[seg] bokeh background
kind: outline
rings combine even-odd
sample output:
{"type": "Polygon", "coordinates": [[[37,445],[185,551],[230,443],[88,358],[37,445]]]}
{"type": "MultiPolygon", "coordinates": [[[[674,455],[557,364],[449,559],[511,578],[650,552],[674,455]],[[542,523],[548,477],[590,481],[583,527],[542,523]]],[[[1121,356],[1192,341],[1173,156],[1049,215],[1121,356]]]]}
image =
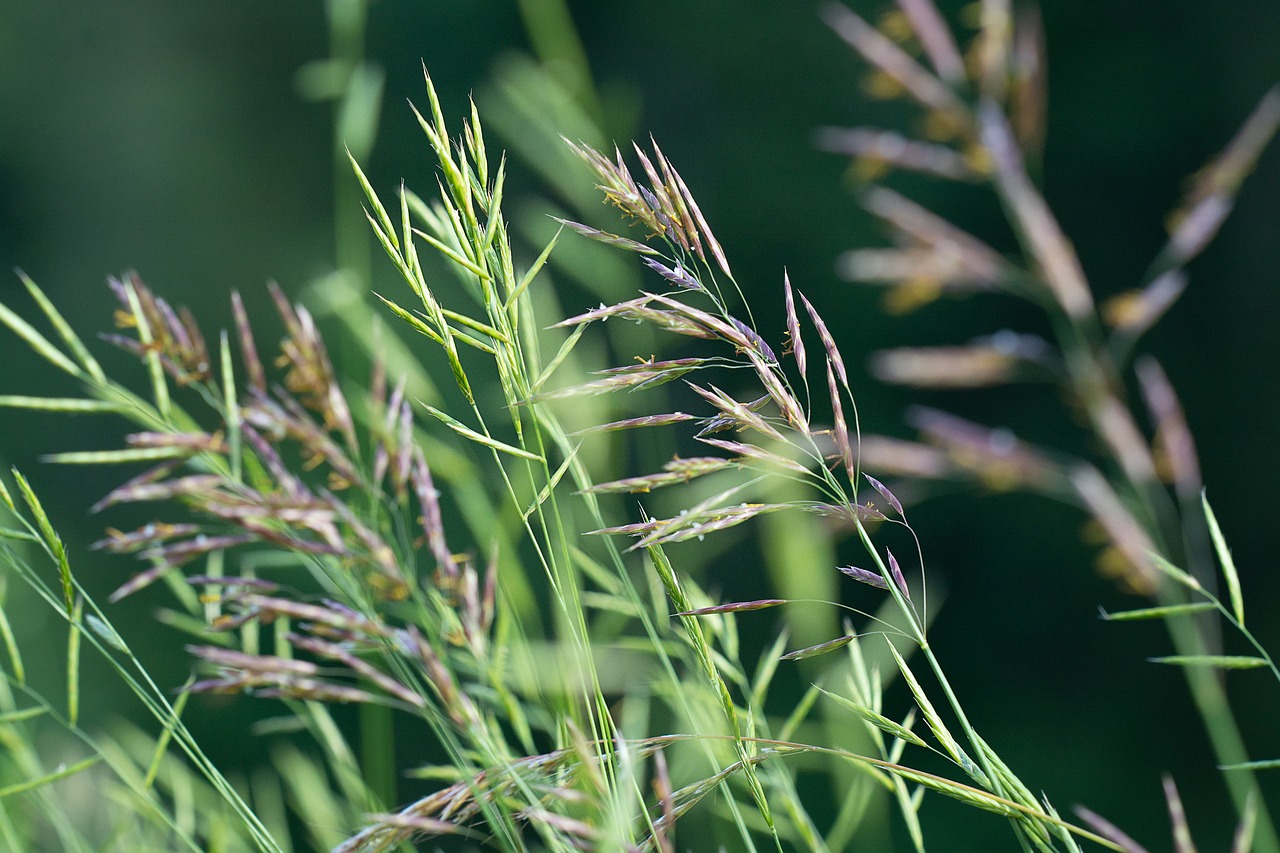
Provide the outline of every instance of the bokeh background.
{"type": "MultiPolygon", "coordinates": [[[[541,47],[514,0],[420,0],[183,4],[163,0],[34,2],[0,0],[0,268],[0,299],[30,317],[36,312],[9,267],[19,267],[43,286],[82,332],[109,328],[112,306],[103,277],[134,268],[159,293],[193,308],[208,330],[229,323],[228,292],[238,287],[254,304],[270,279],[295,295],[342,265],[386,283],[391,270],[369,251],[351,180],[334,171],[336,106],[324,96],[333,57],[360,59],[384,76],[375,133],[353,140],[377,189],[389,194],[402,176],[424,190],[431,185],[426,148],[404,100],[422,102],[421,63],[426,63],[452,117],[461,117],[470,92],[484,109],[503,99],[494,74],[541,47]]],[[[815,3],[711,0],[581,1],[569,5],[598,89],[598,117],[617,142],[653,134],[689,182],[753,301],[779,307],[782,269],[824,309],[855,371],[864,429],[905,437],[901,412],[912,402],[935,404],[1050,444],[1079,441],[1050,391],[1034,388],[952,396],[884,388],[861,367],[878,347],[959,342],[1003,328],[1037,330],[1025,307],[998,299],[940,302],[903,317],[885,314],[878,294],[841,282],[834,270],[840,252],[884,240],[855,202],[847,162],[814,147],[819,125],[901,124],[906,113],[863,96],[861,62],[819,21],[815,3]]],[[[1063,807],[1079,801],[1115,818],[1155,850],[1167,845],[1159,776],[1174,773],[1206,849],[1226,849],[1230,812],[1179,674],[1143,662],[1167,650],[1159,625],[1103,625],[1096,608],[1137,606],[1096,573],[1078,514],[1034,498],[955,491],[912,508],[932,575],[949,596],[933,635],[971,717],[1028,781],[1063,807]]],[[[1246,0],[1047,0],[1042,7],[1050,63],[1045,191],[1101,297],[1132,288],[1164,238],[1163,222],[1189,176],[1224,144],[1280,72],[1280,5],[1246,0]]],[[[1191,266],[1191,288],[1143,345],[1163,363],[1180,392],[1198,442],[1208,488],[1243,575],[1255,630],[1270,648],[1280,648],[1280,580],[1273,569],[1280,396],[1280,145],[1265,154],[1216,243],[1191,266]]],[[[98,422],[0,412],[0,456],[27,472],[69,538],[80,570],[103,593],[119,585],[131,567],[86,551],[102,525],[86,509],[113,485],[112,475],[40,465],[42,452],[117,446],[118,428],[98,422]]],[[[936,850],[1006,849],[1011,842],[1001,821],[938,803],[927,811],[936,850]]],[[[1231,680],[1256,756],[1280,756],[1277,685],[1248,672],[1231,680]]],[[[911,194],[978,232],[993,227],[996,207],[981,195],[914,180],[911,194]]],[[[0,335],[0,394],[70,390],[40,371],[18,341],[0,335]]],[[[255,750],[239,722],[243,701],[207,730],[230,760],[248,760],[255,750]]],[[[190,664],[159,646],[151,650],[162,681],[181,683],[190,664]]],[[[105,680],[86,689],[104,714],[131,710],[105,680]]],[[[517,156],[511,165],[514,197],[545,191],[517,156]]],[[[121,604],[122,623],[141,633],[155,600],[121,604]]],[[[518,121],[489,145],[520,148],[518,121]]],[[[18,627],[33,637],[46,627],[34,611],[18,627]]],[[[859,2],[858,11],[873,18],[882,6],[859,2]]]]}

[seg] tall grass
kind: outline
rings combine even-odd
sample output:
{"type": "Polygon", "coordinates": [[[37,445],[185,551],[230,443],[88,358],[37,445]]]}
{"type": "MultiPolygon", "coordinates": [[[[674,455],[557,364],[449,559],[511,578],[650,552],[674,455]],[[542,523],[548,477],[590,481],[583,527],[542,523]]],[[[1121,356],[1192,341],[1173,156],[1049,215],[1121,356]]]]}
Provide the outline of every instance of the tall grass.
{"type": "MultiPolygon", "coordinates": [[[[900,246],[852,255],[852,274],[921,291],[1004,288],[1042,305],[1061,334],[1054,363],[1114,458],[1110,467],[1051,455],[933,410],[914,416],[932,444],[910,446],[862,436],[847,366],[819,304],[784,275],[771,302],[745,305],[729,260],[685,179],[656,143],[610,152],[599,143],[595,100],[575,41],[550,25],[538,30],[540,50],[567,63],[568,79],[537,76],[530,88],[591,131],[536,162],[566,188],[592,181],[617,214],[610,225],[567,188],[555,233],[527,252],[504,215],[508,161],[494,150],[474,105],[452,122],[429,77],[414,116],[437,167],[436,187],[381,193],[345,150],[370,230],[393,272],[374,287],[377,303],[409,335],[359,333],[371,371],[363,384],[336,365],[314,314],[273,287],[274,318],[252,317],[234,293],[235,330],[207,339],[195,318],[131,274],[112,280],[118,331],[106,340],[140,359],[148,384],[141,392],[111,378],[32,280],[23,279],[51,334],[0,305],[0,322],[83,388],[82,397],[0,397],[0,404],[32,410],[118,414],[136,425],[122,448],[53,455],[58,464],[144,466],[96,505],[156,505],[156,520],[132,531],[109,530],[99,548],[138,556],[143,566],[111,599],[163,583],[174,601],[164,621],[188,634],[200,672],[172,702],[84,588],[39,499],[17,471],[0,492],[11,521],[0,532],[0,558],[68,624],[65,701],[53,701],[28,688],[22,652],[6,617],[0,624],[8,658],[0,721],[11,751],[0,785],[0,833],[14,849],[56,842],[69,849],[404,849],[425,839],[443,849],[839,850],[867,837],[883,840],[886,809],[911,849],[926,849],[920,811],[942,796],[1005,820],[1019,850],[1142,849],[1113,823],[1086,808],[1068,820],[985,739],[944,666],[957,653],[931,644],[927,531],[916,531],[886,474],[967,475],[1076,500],[1108,531],[1126,583],[1157,601],[1110,619],[1163,619],[1206,722],[1239,803],[1238,850],[1275,848],[1273,827],[1248,762],[1218,675],[1227,668],[1276,666],[1245,627],[1242,583],[1202,494],[1177,401],[1153,362],[1139,368],[1175,493],[1159,483],[1157,455],[1122,401],[1120,361],[1177,290],[1178,271],[1213,234],[1234,189],[1279,119],[1271,96],[1201,182],[1145,288],[1107,335],[1070,248],[1022,163],[1038,140],[1035,52],[1003,3],[983,3],[977,38],[963,51],[929,2],[901,2],[901,16],[919,44],[915,55],[841,5],[824,6],[829,24],[875,66],[884,86],[920,103],[943,138],[924,143],[884,131],[830,132],[826,143],[875,167],[908,168],[990,183],[1024,244],[1026,259],[1007,258],[889,189],[868,188],[864,202],[893,228],[900,246]],[[862,545],[860,565],[824,565],[830,578],[859,583],[861,610],[772,591],[726,603],[700,585],[699,550],[748,544],[741,533],[768,516],[862,545]],[[227,779],[183,724],[184,707],[204,694],[247,694],[280,704],[269,730],[304,733],[309,752],[281,742],[250,779],[227,779]],[[131,687],[156,721],[153,734],[123,727],[108,736],[79,728],[77,686],[86,644],[131,687]],[[564,274],[625,259],[645,284],[580,313],[561,312],[549,276],[565,254],[564,274]],[[782,607],[804,641],[783,633],[758,655],[741,642],[737,622],[782,607]],[[27,725],[46,716],[79,742],[70,765],[49,767],[27,725]],[[71,814],[77,778],[107,793],[119,807],[104,825],[71,814]],[[1235,629],[1254,646],[1249,655],[1222,655],[1213,624],[1235,629]],[[358,706],[356,750],[341,706],[358,706]],[[775,694],[799,680],[800,700],[775,694]],[[1204,542],[1183,553],[1162,541],[1204,542]],[[907,702],[885,701],[897,681],[907,702]]],[[[1027,355],[1015,346],[888,352],[876,364],[887,379],[970,385],[1007,377],[1027,355]]],[[[347,70],[360,67],[359,24],[335,4],[334,35],[347,70]]],[[[355,325],[349,287],[360,273],[326,279],[321,306],[355,325]]],[[[1179,850],[1191,850],[1175,786],[1166,785],[1179,850]]],[[[365,263],[344,225],[338,234],[348,270],[365,263]]],[[[377,84],[368,69],[336,93],[377,84]]],[[[508,77],[507,122],[522,102],[508,77]]]]}

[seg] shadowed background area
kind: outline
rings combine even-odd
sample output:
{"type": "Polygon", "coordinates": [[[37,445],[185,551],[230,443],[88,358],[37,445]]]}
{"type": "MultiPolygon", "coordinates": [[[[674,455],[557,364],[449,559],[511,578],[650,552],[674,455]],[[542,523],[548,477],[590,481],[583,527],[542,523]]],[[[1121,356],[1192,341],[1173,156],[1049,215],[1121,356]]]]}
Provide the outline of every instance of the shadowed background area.
{"type": "MultiPolygon", "coordinates": [[[[556,52],[535,27],[537,0],[347,3],[296,2],[187,5],[164,2],[35,4],[0,0],[0,268],[19,267],[44,287],[82,333],[109,329],[112,302],[103,277],[133,269],[170,302],[190,305],[207,331],[230,324],[229,291],[237,288],[260,309],[270,279],[295,295],[341,265],[383,287],[394,278],[365,236],[353,179],[335,171],[334,121],[351,121],[326,95],[326,60],[367,61],[382,104],[376,133],[353,145],[378,191],[390,194],[401,177],[424,192],[432,185],[425,145],[405,100],[423,101],[420,63],[426,63],[451,115],[461,117],[471,92],[482,109],[504,97],[494,75],[534,50],[556,52]]],[[[847,248],[884,244],[884,236],[857,206],[848,161],[814,146],[820,125],[909,127],[914,113],[864,96],[865,66],[820,22],[815,5],[714,0],[570,3],[598,90],[597,115],[618,144],[653,134],[692,188],[763,323],[780,334],[782,270],[824,311],[852,367],[864,430],[906,436],[901,413],[914,402],[937,406],[1046,444],[1076,449],[1083,440],[1051,391],[1033,385],[957,395],[886,388],[864,367],[872,351],[891,346],[957,343],[1002,329],[1044,331],[1024,305],[997,297],[935,302],[907,315],[885,313],[879,293],[840,281],[836,261],[847,248]]],[[[1097,574],[1078,513],[1035,498],[954,490],[910,508],[936,588],[948,592],[933,638],[973,719],[1033,787],[1043,788],[1060,807],[1086,802],[1159,850],[1166,833],[1159,774],[1174,773],[1204,845],[1220,849],[1230,833],[1229,808],[1179,673],[1143,662],[1169,650],[1161,627],[1104,625],[1095,612],[1139,605],[1097,574]]],[[[1164,220],[1193,172],[1218,152],[1280,73],[1280,6],[1258,3],[1049,1],[1042,11],[1048,49],[1048,127],[1042,184],[1100,299],[1133,287],[1166,236],[1164,220]]],[[[1255,633],[1270,648],[1280,648],[1279,583],[1270,568],[1279,428],[1280,146],[1266,151],[1217,240],[1190,268],[1190,288],[1141,346],[1161,361],[1179,391],[1198,445],[1208,490],[1242,573],[1255,633]]],[[[0,411],[0,454],[27,473],[68,538],[80,572],[103,595],[126,579],[130,564],[86,551],[105,523],[84,514],[118,480],[113,473],[41,466],[41,453],[119,446],[118,425],[0,411]]],[[[912,178],[892,184],[977,234],[1000,233],[998,205],[985,193],[912,178]]],[[[948,829],[960,807],[942,801],[924,811],[936,850],[1008,849],[1008,831],[998,818],[970,814],[948,829]]],[[[0,394],[69,392],[59,376],[44,375],[19,340],[0,335],[0,394]]],[[[1245,672],[1231,681],[1241,720],[1274,718],[1277,687],[1245,672]]],[[[161,683],[180,684],[190,665],[158,639],[152,652],[161,683]]],[[[513,211],[541,182],[516,156],[511,163],[513,211]]],[[[1273,724],[1247,730],[1256,757],[1280,756],[1280,735],[1273,724]]],[[[0,276],[0,299],[31,318],[35,314],[16,276],[0,276]]],[[[224,716],[225,753],[247,762],[254,745],[224,716]]],[[[751,596],[753,576],[736,565],[720,582],[730,595],[751,596]]],[[[139,619],[121,621],[140,635],[158,598],[127,602],[139,619]]],[[[521,134],[495,131],[489,146],[520,149],[521,134]]],[[[109,369],[130,370],[131,358],[107,355],[109,369]]],[[[570,312],[582,306],[570,288],[561,299],[570,312]]],[[[858,3],[858,11],[873,20],[882,7],[858,3]]],[[[39,615],[17,628],[39,634],[39,615]]],[[[105,680],[95,695],[117,699],[105,680]]],[[[766,618],[742,622],[772,632],[766,618]]],[[[589,185],[585,168],[570,179],[589,185]]]]}

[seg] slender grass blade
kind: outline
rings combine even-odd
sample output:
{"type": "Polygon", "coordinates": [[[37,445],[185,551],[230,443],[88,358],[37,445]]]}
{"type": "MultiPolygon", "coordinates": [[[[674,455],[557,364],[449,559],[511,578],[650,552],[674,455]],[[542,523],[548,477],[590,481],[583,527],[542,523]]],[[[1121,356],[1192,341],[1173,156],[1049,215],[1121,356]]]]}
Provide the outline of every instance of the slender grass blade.
{"type": "Polygon", "coordinates": [[[427,411],[457,433],[470,440],[480,444],[505,453],[534,461],[542,462],[542,458],[537,455],[493,438],[468,427],[446,413],[427,404],[421,403],[427,411]]]}
{"type": "Polygon", "coordinates": [[[64,767],[36,779],[26,781],[5,787],[0,789],[0,798],[30,791],[40,788],[88,769],[103,760],[103,756],[92,756],[68,767],[64,767]]]}
{"type": "Polygon", "coordinates": [[[1149,658],[1149,662],[1189,667],[1211,667],[1221,669],[1248,669],[1265,667],[1269,665],[1265,659],[1251,656],[1211,655],[1173,655],[1149,658]]]}
{"type": "Polygon", "coordinates": [[[1244,625],[1243,598],[1238,572],[1215,515],[1207,499],[1207,495],[1203,490],[1201,496],[1205,517],[1215,549],[1222,568],[1234,614],[1237,622],[1242,626],[1244,625]]]}

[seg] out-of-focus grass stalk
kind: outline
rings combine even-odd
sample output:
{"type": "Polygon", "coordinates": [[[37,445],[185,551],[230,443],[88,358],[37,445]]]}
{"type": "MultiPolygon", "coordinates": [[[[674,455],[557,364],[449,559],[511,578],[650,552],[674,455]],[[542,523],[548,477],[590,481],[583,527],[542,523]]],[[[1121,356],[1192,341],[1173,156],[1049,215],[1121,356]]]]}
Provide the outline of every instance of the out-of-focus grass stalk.
{"type": "MultiPolygon", "coordinates": [[[[946,20],[928,0],[899,0],[898,8],[874,27],[842,4],[826,3],[822,13],[833,29],[875,68],[867,91],[916,101],[926,111],[926,140],[906,139],[888,130],[824,130],[819,143],[854,158],[860,173],[872,177],[895,168],[988,185],[995,191],[1021,248],[1022,261],[1007,261],[953,225],[882,187],[864,193],[866,208],[889,224],[900,241],[896,249],[851,251],[844,266],[851,279],[891,285],[892,304],[905,311],[942,293],[1000,290],[1029,299],[1044,311],[1055,334],[1056,349],[1041,339],[1010,334],[958,348],[900,349],[878,354],[872,368],[885,380],[925,387],[976,387],[1032,377],[1054,377],[1083,413],[1105,456],[1110,478],[1086,461],[1063,461],[1016,441],[1000,443],[995,432],[938,412],[917,411],[915,424],[942,454],[916,447],[910,459],[892,442],[877,445],[901,473],[918,476],[974,475],[1000,488],[1022,487],[1081,505],[1108,534],[1118,572],[1130,586],[1169,608],[1166,625],[1178,656],[1202,660],[1220,647],[1219,622],[1181,611],[1187,592],[1156,571],[1150,553],[1170,562],[1185,558],[1194,577],[1211,589],[1215,576],[1197,496],[1201,488],[1194,448],[1174,392],[1153,360],[1140,360],[1136,370],[1157,435],[1149,444],[1128,404],[1124,367],[1135,343],[1186,287],[1182,269],[1212,238],[1232,207],[1234,192],[1280,124],[1280,91],[1269,92],[1224,152],[1197,175],[1185,203],[1170,221],[1170,238],[1136,290],[1098,306],[1075,253],[1031,175],[1027,159],[1037,160],[1043,139],[1044,85],[1040,22],[1034,14],[1016,14],[1008,0],[985,0],[968,8],[974,33],[963,58],[946,20]]],[[[1184,674],[1220,765],[1238,766],[1247,759],[1245,747],[1218,670],[1186,665],[1184,674]]],[[[1257,805],[1257,849],[1276,853],[1280,843],[1251,771],[1228,772],[1225,779],[1240,817],[1257,805]]]]}

